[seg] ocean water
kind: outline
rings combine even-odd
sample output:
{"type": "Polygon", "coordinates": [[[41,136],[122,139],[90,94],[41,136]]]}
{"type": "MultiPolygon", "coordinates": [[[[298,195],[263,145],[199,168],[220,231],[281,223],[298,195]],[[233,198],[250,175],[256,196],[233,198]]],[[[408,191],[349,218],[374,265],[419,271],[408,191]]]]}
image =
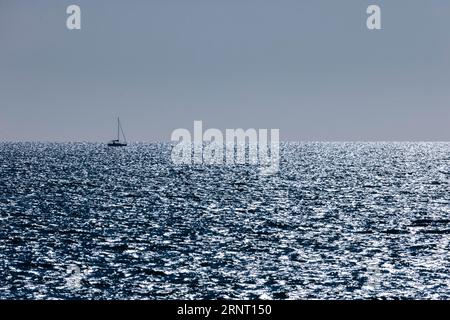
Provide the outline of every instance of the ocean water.
{"type": "Polygon", "coordinates": [[[109,149],[101,144],[77,143],[0,143],[0,299],[265,299],[439,298],[450,299],[450,143],[282,143],[280,172],[271,176],[261,176],[255,166],[174,166],[170,161],[170,144],[133,144],[127,148],[109,149]]]}

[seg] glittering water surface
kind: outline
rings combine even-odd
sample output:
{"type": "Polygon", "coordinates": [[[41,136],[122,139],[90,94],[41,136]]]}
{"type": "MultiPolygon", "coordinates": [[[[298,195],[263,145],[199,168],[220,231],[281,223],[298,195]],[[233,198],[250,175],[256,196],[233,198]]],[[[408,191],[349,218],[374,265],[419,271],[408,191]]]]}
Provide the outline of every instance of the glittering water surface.
{"type": "Polygon", "coordinates": [[[282,145],[280,173],[264,177],[253,166],[174,166],[170,161],[170,144],[135,144],[126,148],[108,149],[101,144],[1,143],[0,151],[0,298],[40,299],[57,298],[129,299],[260,298],[289,299],[312,298],[450,298],[449,250],[450,222],[450,143],[287,143],[282,145]]]}

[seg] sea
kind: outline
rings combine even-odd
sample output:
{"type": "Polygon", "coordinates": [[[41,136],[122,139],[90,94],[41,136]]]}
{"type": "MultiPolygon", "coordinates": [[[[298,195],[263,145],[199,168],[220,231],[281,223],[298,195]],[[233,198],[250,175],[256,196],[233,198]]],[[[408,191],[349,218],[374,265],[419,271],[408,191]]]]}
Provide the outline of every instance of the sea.
{"type": "Polygon", "coordinates": [[[125,148],[109,148],[99,143],[24,143],[2,142],[0,146],[0,299],[416,299],[450,299],[450,143],[336,142],[285,142],[281,144],[279,172],[264,176],[256,165],[173,165],[170,155],[172,146],[168,143],[134,143],[125,148]]]}

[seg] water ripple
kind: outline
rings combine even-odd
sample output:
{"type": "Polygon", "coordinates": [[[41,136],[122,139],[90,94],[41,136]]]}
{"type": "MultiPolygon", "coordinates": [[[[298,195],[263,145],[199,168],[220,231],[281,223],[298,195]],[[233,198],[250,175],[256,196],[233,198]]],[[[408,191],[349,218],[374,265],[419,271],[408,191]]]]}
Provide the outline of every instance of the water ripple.
{"type": "Polygon", "coordinates": [[[100,144],[76,143],[0,143],[0,298],[37,299],[85,298],[98,299],[231,299],[424,298],[450,298],[449,253],[450,221],[450,143],[282,143],[280,173],[262,177],[254,166],[173,166],[170,161],[170,145],[161,143],[132,145],[122,149],[109,149],[100,144]]]}

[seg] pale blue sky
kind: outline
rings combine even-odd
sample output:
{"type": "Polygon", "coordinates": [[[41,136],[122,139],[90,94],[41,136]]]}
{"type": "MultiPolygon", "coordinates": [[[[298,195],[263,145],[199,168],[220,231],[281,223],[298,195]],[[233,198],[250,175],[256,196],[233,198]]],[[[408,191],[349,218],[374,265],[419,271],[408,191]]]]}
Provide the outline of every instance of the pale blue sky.
{"type": "Polygon", "coordinates": [[[0,140],[91,141],[106,141],[114,135],[115,116],[120,115],[128,138],[132,141],[169,140],[172,130],[180,127],[192,129],[193,120],[203,120],[205,128],[279,128],[282,140],[450,140],[450,2],[446,0],[417,1],[413,0],[378,1],[344,0],[231,0],[79,1],[46,1],[0,0],[0,140]],[[66,6],[77,3],[82,8],[82,31],[66,30],[66,6]],[[366,27],[366,9],[369,4],[379,4],[382,9],[382,31],[369,31],[366,27]]]}

